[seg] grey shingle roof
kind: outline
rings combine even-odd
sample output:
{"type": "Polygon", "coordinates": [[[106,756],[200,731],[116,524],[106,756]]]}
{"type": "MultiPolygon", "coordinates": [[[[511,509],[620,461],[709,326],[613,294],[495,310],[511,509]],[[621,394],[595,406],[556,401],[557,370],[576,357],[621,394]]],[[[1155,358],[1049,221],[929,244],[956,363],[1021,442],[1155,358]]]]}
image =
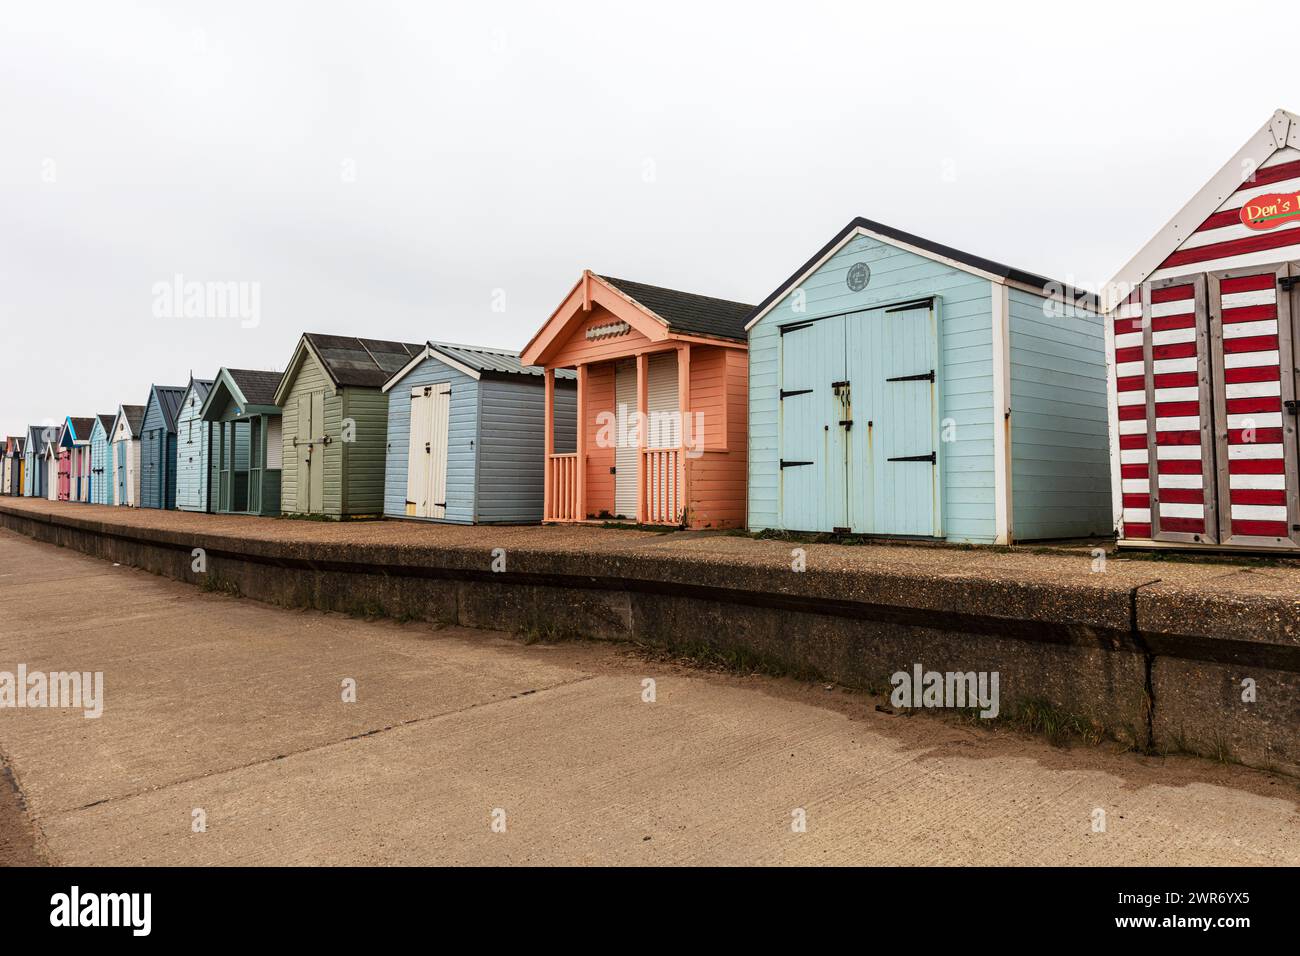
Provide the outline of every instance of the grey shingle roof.
{"type": "Polygon", "coordinates": [[[603,280],[666,321],[671,331],[707,335],[745,341],[745,320],[755,307],[751,305],[694,294],[606,276],[598,276],[603,280]]]}
{"type": "Polygon", "coordinates": [[[238,387],[246,402],[253,405],[273,405],[275,396],[281,377],[281,373],[272,371],[238,369],[226,368],[227,372],[238,387]]]}
{"type": "MultiPolygon", "coordinates": [[[[429,347],[461,364],[471,368],[483,375],[543,375],[542,367],[523,365],[519,358],[519,352],[503,349],[463,345],[441,342],[429,341],[429,347]]],[[[557,379],[576,379],[576,374],[572,369],[557,370],[557,379]]]]}
{"type": "Polygon", "coordinates": [[[94,422],[94,416],[88,417],[70,417],[69,421],[72,427],[73,435],[76,440],[89,440],[94,422]]]}
{"type": "Polygon", "coordinates": [[[324,366],[327,373],[336,384],[341,386],[380,387],[394,374],[399,371],[424,349],[423,345],[306,332],[305,337],[324,366]]]}
{"type": "Polygon", "coordinates": [[[106,434],[111,436],[111,432],[115,416],[114,414],[101,414],[97,416],[106,434]]]}
{"type": "Polygon", "coordinates": [[[134,437],[139,437],[145,411],[145,406],[141,405],[122,405],[121,410],[134,437]]]}

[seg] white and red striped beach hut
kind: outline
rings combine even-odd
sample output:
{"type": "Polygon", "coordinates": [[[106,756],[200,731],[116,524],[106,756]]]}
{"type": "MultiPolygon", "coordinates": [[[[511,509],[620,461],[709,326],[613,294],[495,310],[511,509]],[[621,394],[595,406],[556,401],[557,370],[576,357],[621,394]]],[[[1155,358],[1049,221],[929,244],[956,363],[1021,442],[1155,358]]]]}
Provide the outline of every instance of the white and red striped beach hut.
{"type": "Polygon", "coordinates": [[[1300,493],[1297,470],[1297,352],[1300,342],[1300,117],[1280,109],[1185,207],[1121,270],[1103,296],[1110,363],[1110,399],[1113,494],[1121,546],[1300,551],[1300,493]]]}

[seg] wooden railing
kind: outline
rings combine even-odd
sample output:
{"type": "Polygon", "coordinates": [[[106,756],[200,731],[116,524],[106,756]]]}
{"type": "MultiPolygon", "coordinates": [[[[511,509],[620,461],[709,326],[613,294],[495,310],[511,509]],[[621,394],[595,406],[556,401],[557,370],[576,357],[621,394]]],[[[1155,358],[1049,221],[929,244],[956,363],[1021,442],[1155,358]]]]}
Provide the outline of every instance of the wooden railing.
{"type": "Polygon", "coordinates": [[[649,524],[679,524],[682,519],[684,499],[684,486],[683,460],[680,448],[643,449],[642,456],[642,465],[645,521],[649,524]]]}
{"type": "Polygon", "coordinates": [[[550,455],[547,464],[547,498],[544,511],[544,521],[579,521],[583,516],[578,515],[578,457],[575,453],[550,455]]]}

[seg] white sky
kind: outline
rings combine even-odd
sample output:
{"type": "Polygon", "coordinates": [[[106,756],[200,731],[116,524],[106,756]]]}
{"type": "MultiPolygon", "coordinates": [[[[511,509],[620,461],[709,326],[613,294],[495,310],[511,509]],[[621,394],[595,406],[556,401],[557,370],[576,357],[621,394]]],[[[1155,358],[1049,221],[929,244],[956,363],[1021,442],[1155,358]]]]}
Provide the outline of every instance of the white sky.
{"type": "Polygon", "coordinates": [[[430,338],[520,348],[568,291],[582,269],[756,303],[857,214],[1031,271],[1093,287],[1107,280],[1280,106],[1300,110],[1294,3],[939,4],[801,3],[273,3],[28,3],[6,0],[0,26],[0,433],[146,401],[150,384],[185,384],[191,371],[209,378],[219,366],[283,369],[302,330],[420,341],[430,338]],[[153,286],[180,273],[188,280],[258,283],[261,323],[244,329],[238,319],[154,317],[153,286]],[[504,290],[505,312],[492,310],[496,289],[504,290]]]}

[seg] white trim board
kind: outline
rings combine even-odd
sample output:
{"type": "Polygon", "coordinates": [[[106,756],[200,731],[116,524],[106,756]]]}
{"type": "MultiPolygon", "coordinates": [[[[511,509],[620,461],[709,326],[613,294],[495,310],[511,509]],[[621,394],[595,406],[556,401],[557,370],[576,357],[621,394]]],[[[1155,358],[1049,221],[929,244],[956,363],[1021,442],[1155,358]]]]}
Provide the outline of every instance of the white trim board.
{"type": "Polygon", "coordinates": [[[746,323],[745,330],[749,331],[849,243],[859,236],[863,236],[942,264],[962,272],[983,278],[999,286],[1016,288],[1039,296],[1073,304],[1075,300],[1064,294],[1049,294],[1047,290],[1030,285],[1011,278],[1000,276],[966,263],[905,242],[862,226],[857,226],[794,279],[787,282],[785,291],[756,314],[746,323]]]}
{"type": "MultiPolygon", "coordinates": [[[[1279,108],[1246,143],[1112,279],[1102,291],[1101,311],[1108,314],[1130,293],[1150,277],[1164,260],[1173,252],[1246,181],[1242,172],[1261,168],[1279,149],[1300,148],[1300,116],[1279,108]]],[[[1195,271],[1210,271],[1199,264],[1195,271]]]]}
{"type": "Polygon", "coordinates": [[[995,284],[992,290],[992,395],[995,493],[995,544],[1008,545],[1012,543],[1011,513],[1010,371],[1009,340],[1009,292],[1005,285],[995,284]]]}

